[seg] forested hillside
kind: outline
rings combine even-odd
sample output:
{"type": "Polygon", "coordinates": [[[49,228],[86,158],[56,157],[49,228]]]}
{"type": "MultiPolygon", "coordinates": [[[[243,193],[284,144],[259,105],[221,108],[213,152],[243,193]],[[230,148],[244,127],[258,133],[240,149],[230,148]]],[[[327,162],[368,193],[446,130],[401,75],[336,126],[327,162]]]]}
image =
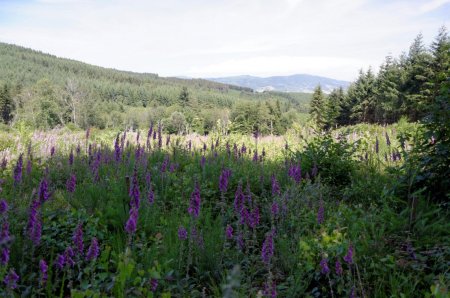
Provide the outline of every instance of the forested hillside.
{"type": "Polygon", "coordinates": [[[172,133],[197,132],[203,134],[215,129],[248,133],[257,130],[266,133],[282,134],[292,122],[301,121],[302,114],[307,113],[310,95],[298,93],[275,93],[269,92],[257,94],[250,89],[198,79],[161,78],[156,74],[142,74],[103,68],[67,59],[60,58],[18,46],[0,43],[0,105],[3,123],[16,125],[20,122],[32,127],[45,129],[66,125],[83,128],[94,126],[101,128],[108,128],[129,126],[138,127],[147,127],[150,122],[161,122],[165,131],[172,133]],[[241,111],[249,111],[245,115],[241,111]]]}

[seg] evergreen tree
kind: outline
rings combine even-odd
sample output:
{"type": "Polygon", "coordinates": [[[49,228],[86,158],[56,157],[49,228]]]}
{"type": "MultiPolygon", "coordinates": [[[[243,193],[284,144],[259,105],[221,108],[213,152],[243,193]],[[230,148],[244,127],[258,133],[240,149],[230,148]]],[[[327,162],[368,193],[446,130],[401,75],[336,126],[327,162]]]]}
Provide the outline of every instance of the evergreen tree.
{"type": "Polygon", "coordinates": [[[178,99],[179,99],[180,104],[182,107],[186,107],[188,105],[189,99],[189,93],[187,87],[183,86],[181,91],[178,99]]]}
{"type": "Polygon", "coordinates": [[[351,99],[350,102],[353,103],[352,110],[351,118],[354,123],[365,122],[373,122],[375,113],[376,99],[374,90],[375,84],[375,77],[373,73],[370,68],[365,74],[361,69],[359,76],[357,80],[354,84],[354,88],[348,94],[351,99]]]}
{"type": "Polygon", "coordinates": [[[432,72],[430,84],[429,86],[431,90],[430,91],[433,97],[439,96],[442,84],[447,80],[450,66],[450,39],[448,35],[445,27],[443,25],[440,29],[435,39],[431,45],[431,49],[432,59],[431,66],[432,72]]]}
{"type": "Polygon", "coordinates": [[[341,112],[341,103],[344,99],[344,92],[342,87],[341,87],[337,89],[333,89],[332,91],[328,97],[326,103],[326,119],[325,128],[328,129],[332,128],[338,125],[338,118],[341,112]]]}
{"type": "Polygon", "coordinates": [[[432,74],[431,64],[432,58],[430,54],[426,50],[426,48],[423,42],[423,37],[420,33],[415,39],[409,50],[406,62],[406,69],[407,77],[403,87],[401,90],[405,93],[405,99],[401,108],[401,111],[412,121],[420,120],[425,114],[427,107],[431,101],[432,95],[430,91],[430,86],[428,85],[431,80],[432,74]]]}
{"type": "Polygon", "coordinates": [[[380,70],[375,83],[375,91],[377,99],[377,104],[375,108],[375,115],[374,122],[386,124],[392,123],[398,120],[400,115],[398,110],[401,104],[399,90],[400,86],[401,70],[398,64],[391,56],[387,56],[385,62],[381,65],[380,70]]]}
{"type": "Polygon", "coordinates": [[[311,117],[313,120],[318,126],[318,127],[323,128],[325,123],[325,115],[326,105],[325,96],[322,90],[320,85],[318,85],[315,89],[312,98],[310,106],[310,113],[311,117]]]}
{"type": "Polygon", "coordinates": [[[10,90],[7,84],[4,84],[3,87],[0,87],[0,119],[3,123],[7,124],[12,120],[12,116],[13,108],[14,107],[12,98],[10,90]]]}

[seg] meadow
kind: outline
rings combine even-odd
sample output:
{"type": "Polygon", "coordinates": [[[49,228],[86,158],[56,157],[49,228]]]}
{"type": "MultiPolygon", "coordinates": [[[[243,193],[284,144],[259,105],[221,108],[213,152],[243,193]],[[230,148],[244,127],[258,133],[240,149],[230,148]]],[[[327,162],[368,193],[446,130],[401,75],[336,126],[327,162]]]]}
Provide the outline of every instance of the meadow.
{"type": "Polygon", "coordinates": [[[283,136],[237,135],[166,135],[155,125],[146,130],[121,131],[90,129],[85,131],[64,129],[40,131],[23,128],[11,129],[0,133],[0,225],[0,297],[369,297],[448,297],[449,223],[446,208],[415,193],[412,202],[404,194],[412,187],[405,173],[405,160],[414,144],[402,136],[413,134],[420,129],[420,125],[401,122],[390,126],[360,125],[346,127],[326,134],[307,127],[290,130],[283,136]]]}

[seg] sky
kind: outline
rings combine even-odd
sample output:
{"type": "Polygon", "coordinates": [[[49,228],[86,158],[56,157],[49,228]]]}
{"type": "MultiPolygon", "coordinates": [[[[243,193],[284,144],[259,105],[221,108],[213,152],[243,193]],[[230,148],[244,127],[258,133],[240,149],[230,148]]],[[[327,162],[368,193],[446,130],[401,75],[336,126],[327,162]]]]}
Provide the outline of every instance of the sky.
{"type": "Polygon", "coordinates": [[[4,0],[0,0],[0,41],[24,46],[61,57],[69,58],[100,66],[130,71],[156,73],[162,76],[213,77],[240,75],[270,76],[304,73],[344,80],[354,80],[361,68],[367,70],[370,66],[375,72],[388,54],[396,56],[407,50],[417,34],[422,33],[427,44],[433,40],[441,26],[450,27],[450,0],[159,0],[4,0]]]}

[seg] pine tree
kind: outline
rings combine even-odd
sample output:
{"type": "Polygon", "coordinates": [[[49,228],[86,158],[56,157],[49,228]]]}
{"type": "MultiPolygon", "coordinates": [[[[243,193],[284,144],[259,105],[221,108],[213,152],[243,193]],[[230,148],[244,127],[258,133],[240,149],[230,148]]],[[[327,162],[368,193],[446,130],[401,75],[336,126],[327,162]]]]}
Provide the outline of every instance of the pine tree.
{"type": "Polygon", "coordinates": [[[310,106],[310,113],[311,117],[313,120],[318,126],[318,127],[323,128],[325,123],[325,113],[326,107],[325,102],[325,96],[322,90],[320,85],[318,85],[315,89],[312,98],[310,106]]]}
{"type": "Polygon", "coordinates": [[[432,62],[431,63],[432,74],[429,86],[430,92],[434,98],[439,95],[442,84],[445,82],[449,75],[450,61],[450,39],[447,33],[445,26],[440,28],[440,29],[435,39],[431,45],[432,62]]]}
{"type": "Polygon", "coordinates": [[[189,101],[189,93],[187,87],[183,86],[181,91],[178,99],[179,99],[180,104],[182,107],[186,107],[188,105],[189,101]]]}
{"type": "Polygon", "coordinates": [[[325,128],[328,129],[332,128],[338,125],[338,118],[341,112],[341,103],[344,99],[344,92],[342,87],[341,87],[337,89],[333,89],[329,96],[328,97],[326,103],[327,104],[326,109],[326,121],[325,128]]]}
{"type": "Polygon", "coordinates": [[[375,108],[375,116],[374,120],[376,123],[391,124],[399,119],[400,96],[399,92],[400,84],[400,69],[398,64],[391,56],[387,56],[384,63],[381,65],[380,70],[375,83],[375,91],[377,99],[377,104],[375,108]]]}
{"type": "Polygon", "coordinates": [[[423,37],[420,33],[415,39],[410,48],[406,61],[406,68],[407,78],[401,91],[405,93],[405,99],[401,108],[403,114],[407,115],[411,121],[416,121],[420,119],[425,115],[427,108],[431,102],[432,96],[430,89],[429,83],[431,80],[432,74],[431,63],[432,57],[426,50],[426,48],[423,42],[423,37]]]}

